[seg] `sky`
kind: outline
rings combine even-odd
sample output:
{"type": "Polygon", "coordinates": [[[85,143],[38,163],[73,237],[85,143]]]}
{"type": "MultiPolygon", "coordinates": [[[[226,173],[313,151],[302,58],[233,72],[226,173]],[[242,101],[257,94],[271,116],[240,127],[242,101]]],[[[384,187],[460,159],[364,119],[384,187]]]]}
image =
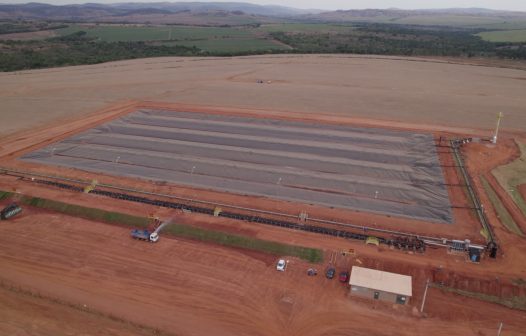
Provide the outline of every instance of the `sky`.
{"type": "MultiPolygon", "coordinates": [[[[526,11],[526,0],[424,0],[337,0],[260,0],[215,0],[219,2],[247,2],[265,5],[269,4],[308,9],[323,9],[327,10],[348,9],[383,8],[418,9],[459,8],[464,8],[473,7],[506,10],[526,11]]],[[[97,3],[132,2],[160,2],[169,0],[0,0],[0,3],[14,3],[41,2],[59,5],[65,4],[90,2],[97,3]]],[[[197,1],[195,0],[180,0],[172,2],[197,1]]]]}

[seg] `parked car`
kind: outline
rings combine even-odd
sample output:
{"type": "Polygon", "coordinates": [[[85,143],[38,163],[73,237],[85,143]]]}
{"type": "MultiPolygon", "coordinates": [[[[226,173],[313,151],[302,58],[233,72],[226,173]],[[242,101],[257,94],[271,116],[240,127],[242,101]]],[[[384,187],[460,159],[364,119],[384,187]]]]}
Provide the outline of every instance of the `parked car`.
{"type": "Polygon", "coordinates": [[[312,268],[309,268],[307,271],[307,275],[309,276],[313,276],[317,275],[317,270],[312,268]]]}
{"type": "Polygon", "coordinates": [[[347,283],[349,280],[349,272],[345,271],[341,271],[343,272],[340,272],[339,277],[339,281],[343,283],[347,283]]]}
{"type": "Polygon", "coordinates": [[[281,259],[280,259],[277,264],[276,267],[277,271],[283,271],[281,272],[285,271],[286,267],[286,265],[287,265],[285,260],[281,259]]]}
{"type": "Polygon", "coordinates": [[[331,267],[329,267],[326,272],[326,277],[329,279],[333,279],[336,271],[335,268],[331,267]]]}

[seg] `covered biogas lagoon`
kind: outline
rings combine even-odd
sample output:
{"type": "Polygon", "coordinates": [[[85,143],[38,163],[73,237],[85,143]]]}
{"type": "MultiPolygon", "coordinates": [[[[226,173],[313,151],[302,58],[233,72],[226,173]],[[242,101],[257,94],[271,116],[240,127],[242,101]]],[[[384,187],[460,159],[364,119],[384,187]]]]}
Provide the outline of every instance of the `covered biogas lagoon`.
{"type": "Polygon", "coordinates": [[[449,198],[433,135],[413,132],[286,120],[230,115],[172,111],[163,109],[139,108],[131,113],[22,156],[22,160],[68,167],[120,176],[134,177],[244,195],[261,196],[284,200],[373,213],[406,217],[430,222],[451,223],[453,219],[449,198]]]}

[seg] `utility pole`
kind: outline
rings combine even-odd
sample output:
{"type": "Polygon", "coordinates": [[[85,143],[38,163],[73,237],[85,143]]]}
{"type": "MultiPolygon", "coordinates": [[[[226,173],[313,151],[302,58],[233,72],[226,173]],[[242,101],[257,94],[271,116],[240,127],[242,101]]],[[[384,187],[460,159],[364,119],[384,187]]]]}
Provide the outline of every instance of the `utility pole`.
{"type": "Polygon", "coordinates": [[[492,143],[496,144],[497,142],[498,136],[500,125],[501,120],[503,117],[504,116],[502,112],[499,112],[497,120],[497,123],[494,135],[492,139],[492,143]]]}
{"type": "Polygon", "coordinates": [[[424,306],[426,301],[427,293],[429,285],[429,279],[427,279],[423,299],[421,306],[420,313],[422,313],[424,309],[424,306]]]}

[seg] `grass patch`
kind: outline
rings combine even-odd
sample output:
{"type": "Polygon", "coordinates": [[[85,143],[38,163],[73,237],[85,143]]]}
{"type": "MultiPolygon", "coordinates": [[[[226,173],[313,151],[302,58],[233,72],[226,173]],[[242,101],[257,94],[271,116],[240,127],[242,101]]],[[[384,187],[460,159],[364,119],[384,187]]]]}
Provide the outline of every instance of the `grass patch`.
{"type": "Polygon", "coordinates": [[[498,196],[486,179],[481,175],[481,181],[484,189],[497,213],[498,217],[505,226],[512,232],[520,236],[524,236],[521,230],[516,223],[508,211],[502,203],[498,196]]]}
{"type": "Polygon", "coordinates": [[[309,248],[285,244],[248,237],[217,231],[208,230],[196,227],[179,224],[173,224],[165,227],[164,232],[178,236],[197,240],[205,242],[210,242],[220,244],[220,245],[247,249],[271,254],[281,256],[291,256],[298,257],[309,262],[318,263],[323,260],[323,252],[318,249],[309,248]]]}
{"type": "Polygon", "coordinates": [[[299,33],[349,33],[354,29],[353,25],[349,24],[337,24],[315,23],[283,23],[281,24],[268,24],[260,26],[257,30],[264,32],[276,32],[299,33]]]}
{"type": "MultiPolygon", "coordinates": [[[[323,260],[323,252],[318,249],[304,247],[291,245],[232,234],[218,231],[214,231],[180,224],[172,224],[164,228],[163,232],[177,236],[208,242],[216,243],[225,246],[241,248],[282,256],[289,256],[298,257],[309,262],[318,263],[323,260]]],[[[53,211],[76,217],[84,218],[90,220],[125,226],[145,228],[148,224],[148,218],[91,208],[41,198],[22,196],[20,203],[30,206],[53,211]]],[[[0,197],[4,194],[12,194],[0,191],[0,197]]]]}
{"type": "Polygon", "coordinates": [[[23,196],[20,203],[39,208],[58,212],[63,214],[95,221],[100,221],[112,224],[117,224],[136,227],[146,227],[148,224],[148,219],[141,217],[98,209],[90,208],[77,205],[68,204],[56,201],[33,197],[29,197],[23,196]]]}
{"type": "Polygon", "coordinates": [[[526,311],[526,297],[522,297],[514,296],[510,298],[504,298],[496,296],[473,292],[454,288],[450,287],[442,286],[436,284],[432,284],[433,287],[449,292],[453,293],[467,297],[478,299],[484,301],[498,304],[514,309],[522,310],[526,311]]]}
{"type": "Polygon", "coordinates": [[[177,26],[158,26],[100,25],[73,25],[58,31],[63,36],[85,31],[85,37],[98,42],[111,43],[125,43],[130,42],[139,43],[143,42],[148,45],[160,47],[173,47],[177,46],[190,47],[195,47],[205,52],[212,53],[245,53],[278,50],[288,50],[289,48],[271,39],[256,35],[254,29],[243,29],[228,27],[199,27],[177,26]]]}
{"type": "Polygon", "coordinates": [[[0,191],[0,201],[8,198],[12,196],[13,194],[14,193],[4,191],[0,191]]]}
{"type": "Polygon", "coordinates": [[[521,153],[521,157],[507,165],[498,167],[492,171],[492,173],[499,183],[510,196],[521,210],[524,216],[526,216],[526,202],[520,193],[519,186],[526,183],[526,144],[518,143],[521,153]]]}
{"type": "Polygon", "coordinates": [[[505,30],[495,31],[483,32],[476,35],[487,41],[494,42],[526,42],[526,29],[519,29],[515,30],[505,30]]]}

